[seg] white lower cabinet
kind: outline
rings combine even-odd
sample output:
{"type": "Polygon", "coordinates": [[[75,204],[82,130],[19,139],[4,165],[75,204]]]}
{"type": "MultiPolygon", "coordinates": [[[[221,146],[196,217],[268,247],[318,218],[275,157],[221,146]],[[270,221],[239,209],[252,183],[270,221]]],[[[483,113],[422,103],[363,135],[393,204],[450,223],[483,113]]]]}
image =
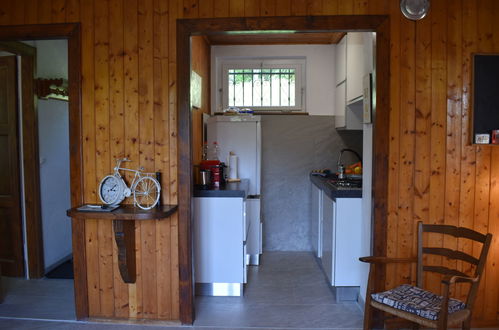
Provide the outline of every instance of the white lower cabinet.
{"type": "Polygon", "coordinates": [[[311,211],[310,220],[311,218],[311,240],[314,253],[317,258],[322,258],[322,197],[323,191],[312,183],[311,194],[311,198],[312,204],[310,209],[311,211]]]}
{"type": "Polygon", "coordinates": [[[361,255],[361,244],[360,240],[361,228],[361,209],[362,198],[336,198],[334,201],[325,194],[322,194],[322,216],[323,220],[322,235],[322,265],[330,284],[336,287],[351,287],[360,286],[361,280],[361,264],[358,259],[361,255]]]}
{"type": "Polygon", "coordinates": [[[246,281],[247,271],[245,259],[246,251],[246,240],[248,227],[246,221],[246,200],[242,198],[230,197],[194,197],[193,202],[194,206],[193,210],[194,252],[194,267],[196,287],[196,294],[217,295],[242,295],[243,285],[246,281]]]}

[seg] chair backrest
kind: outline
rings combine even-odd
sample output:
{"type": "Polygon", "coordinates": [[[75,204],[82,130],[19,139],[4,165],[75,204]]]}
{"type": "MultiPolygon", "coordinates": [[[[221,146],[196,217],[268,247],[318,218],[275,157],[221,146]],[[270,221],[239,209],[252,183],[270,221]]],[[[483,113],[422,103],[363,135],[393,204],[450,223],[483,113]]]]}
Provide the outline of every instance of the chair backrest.
{"type": "Polygon", "coordinates": [[[467,298],[466,305],[471,308],[475,299],[482,274],[491,242],[492,236],[490,233],[485,235],[473,230],[466,228],[447,225],[440,225],[424,224],[418,221],[418,246],[417,283],[418,287],[423,287],[423,272],[432,272],[444,275],[455,275],[467,277],[476,277],[480,280],[472,283],[467,298]],[[450,235],[456,238],[465,238],[483,244],[478,258],[477,258],[465,252],[442,247],[431,247],[423,246],[423,233],[436,233],[446,235],[450,235]],[[448,259],[463,261],[472,265],[474,270],[473,274],[466,274],[456,269],[452,269],[441,265],[423,265],[423,258],[424,254],[441,256],[448,259]]]}

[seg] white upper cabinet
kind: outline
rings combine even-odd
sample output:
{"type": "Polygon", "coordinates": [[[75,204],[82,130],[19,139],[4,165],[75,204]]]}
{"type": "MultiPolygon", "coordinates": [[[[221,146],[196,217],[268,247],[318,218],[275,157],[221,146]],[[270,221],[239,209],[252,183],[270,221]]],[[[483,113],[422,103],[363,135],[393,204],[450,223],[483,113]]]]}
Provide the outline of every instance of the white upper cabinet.
{"type": "Polygon", "coordinates": [[[346,59],[347,55],[347,36],[346,34],[336,46],[335,53],[336,58],[335,59],[335,76],[336,74],[335,82],[335,86],[346,80],[347,74],[347,63],[346,59]]]}
{"type": "Polygon", "coordinates": [[[346,51],[346,78],[347,82],[346,91],[346,100],[347,104],[359,100],[363,95],[363,87],[364,65],[365,61],[364,56],[364,48],[363,37],[364,33],[360,32],[356,32],[352,33],[348,33],[346,51]]]}

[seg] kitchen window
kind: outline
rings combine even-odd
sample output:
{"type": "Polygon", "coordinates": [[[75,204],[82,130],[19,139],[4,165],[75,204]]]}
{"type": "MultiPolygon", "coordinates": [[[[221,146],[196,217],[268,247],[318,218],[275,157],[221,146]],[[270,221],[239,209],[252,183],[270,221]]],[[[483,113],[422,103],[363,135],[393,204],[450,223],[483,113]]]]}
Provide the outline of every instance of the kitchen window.
{"type": "Polygon", "coordinates": [[[259,60],[237,61],[225,61],[222,65],[222,87],[220,93],[222,110],[230,107],[247,108],[257,111],[265,110],[278,111],[304,111],[304,90],[303,77],[305,62],[304,60],[281,60],[259,60]]]}

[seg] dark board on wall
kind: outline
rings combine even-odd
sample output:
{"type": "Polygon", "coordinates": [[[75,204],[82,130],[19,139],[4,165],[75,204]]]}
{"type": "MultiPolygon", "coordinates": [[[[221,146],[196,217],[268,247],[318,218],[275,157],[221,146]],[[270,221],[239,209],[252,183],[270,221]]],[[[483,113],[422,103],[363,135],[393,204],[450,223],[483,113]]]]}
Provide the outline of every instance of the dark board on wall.
{"type": "Polygon", "coordinates": [[[473,137],[477,134],[490,134],[492,130],[499,129],[499,54],[476,54],[474,57],[473,88],[473,137]]]}

